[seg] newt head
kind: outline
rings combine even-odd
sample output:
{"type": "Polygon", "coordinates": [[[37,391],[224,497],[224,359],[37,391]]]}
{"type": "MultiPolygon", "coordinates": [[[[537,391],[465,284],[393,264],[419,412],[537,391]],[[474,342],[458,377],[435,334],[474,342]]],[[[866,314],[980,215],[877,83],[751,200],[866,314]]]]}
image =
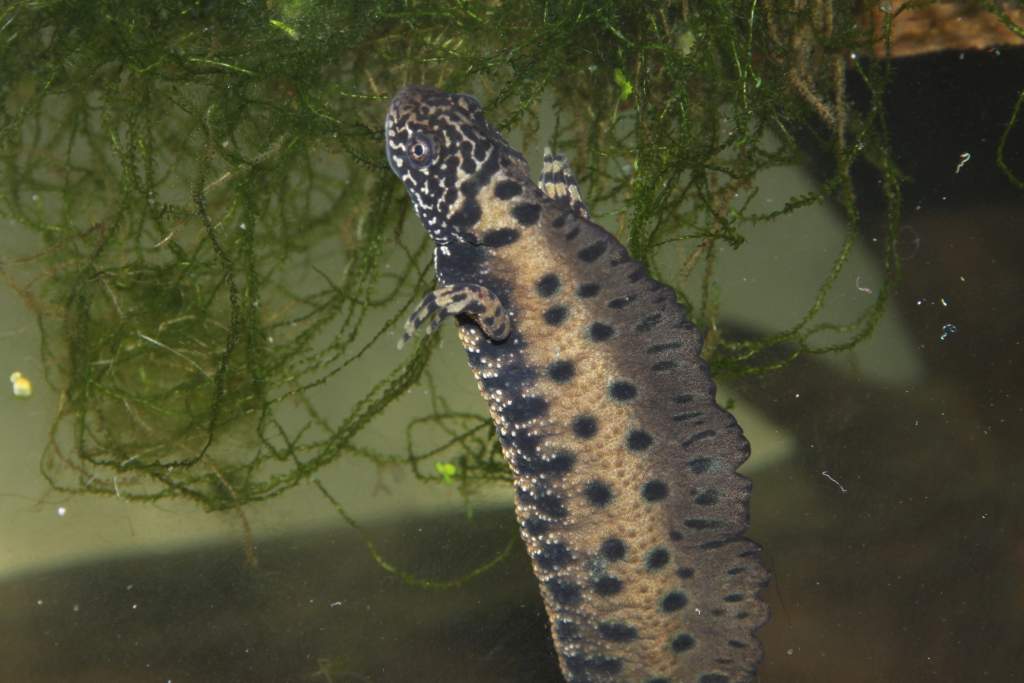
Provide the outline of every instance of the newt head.
{"type": "Polygon", "coordinates": [[[404,184],[417,214],[436,243],[445,244],[451,241],[474,242],[473,229],[479,219],[479,207],[474,199],[480,189],[502,176],[529,182],[529,170],[524,157],[509,144],[485,119],[480,103],[472,95],[447,93],[425,86],[408,86],[400,91],[391,101],[385,120],[386,155],[391,168],[404,184]]]}

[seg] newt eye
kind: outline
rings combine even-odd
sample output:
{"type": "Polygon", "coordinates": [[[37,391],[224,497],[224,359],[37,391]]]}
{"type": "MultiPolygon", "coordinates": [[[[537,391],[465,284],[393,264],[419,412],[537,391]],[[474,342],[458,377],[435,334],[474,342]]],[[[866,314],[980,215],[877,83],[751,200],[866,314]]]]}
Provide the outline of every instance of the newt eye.
{"type": "Polygon", "coordinates": [[[411,166],[415,169],[420,169],[426,166],[433,160],[434,152],[433,143],[429,137],[421,133],[416,135],[413,139],[407,150],[407,156],[411,166]]]}

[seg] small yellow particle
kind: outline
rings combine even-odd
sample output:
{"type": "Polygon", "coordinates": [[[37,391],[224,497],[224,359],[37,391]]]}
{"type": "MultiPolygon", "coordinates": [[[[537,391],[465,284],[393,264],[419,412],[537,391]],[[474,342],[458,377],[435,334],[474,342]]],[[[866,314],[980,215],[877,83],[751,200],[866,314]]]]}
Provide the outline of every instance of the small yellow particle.
{"type": "Polygon", "coordinates": [[[30,397],[32,393],[32,385],[29,379],[16,370],[10,376],[10,380],[12,384],[12,391],[16,397],[30,397]]]}

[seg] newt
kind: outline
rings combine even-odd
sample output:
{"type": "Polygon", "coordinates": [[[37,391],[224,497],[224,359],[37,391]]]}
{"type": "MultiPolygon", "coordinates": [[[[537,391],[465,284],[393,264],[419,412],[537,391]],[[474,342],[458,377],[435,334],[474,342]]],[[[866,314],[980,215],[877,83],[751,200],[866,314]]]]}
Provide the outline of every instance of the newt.
{"type": "Polygon", "coordinates": [[[749,456],[750,447],[734,417],[715,402],[716,387],[701,356],[703,338],[670,287],[655,281],[611,234],[593,222],[566,159],[546,150],[539,185],[532,181],[526,160],[487,121],[475,97],[409,85],[392,99],[385,121],[386,157],[433,242],[437,288],[426,295],[405,324],[403,344],[426,322],[432,332],[448,317],[454,317],[472,370],[487,404],[514,480],[516,514],[550,620],[551,633],[563,676],[572,683],[740,683],[753,680],[763,651],[754,633],[769,617],[759,593],[769,580],[757,545],[743,536],[748,528],[750,481],[735,471],[749,456]]]}

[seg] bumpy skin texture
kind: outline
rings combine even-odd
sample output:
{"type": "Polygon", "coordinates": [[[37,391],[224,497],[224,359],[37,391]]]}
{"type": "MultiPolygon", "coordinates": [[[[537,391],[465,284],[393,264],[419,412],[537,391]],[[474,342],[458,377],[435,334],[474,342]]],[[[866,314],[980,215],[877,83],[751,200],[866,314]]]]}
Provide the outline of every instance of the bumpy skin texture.
{"type": "Polygon", "coordinates": [[[475,98],[410,86],[394,97],[385,122],[388,163],[406,186],[416,211],[436,243],[435,262],[438,286],[407,326],[407,334],[433,314],[458,316],[459,333],[515,477],[516,512],[548,612],[562,671],[568,681],[651,683],[738,683],[752,680],[762,652],[753,632],[767,620],[767,608],[758,594],[768,580],[756,545],[747,539],[749,482],[734,471],[749,455],[749,445],[732,416],[715,403],[715,387],[700,356],[702,339],[669,288],[652,280],[609,233],[591,221],[564,159],[547,155],[539,187],[531,181],[525,160],[486,122],[475,98]]]}

